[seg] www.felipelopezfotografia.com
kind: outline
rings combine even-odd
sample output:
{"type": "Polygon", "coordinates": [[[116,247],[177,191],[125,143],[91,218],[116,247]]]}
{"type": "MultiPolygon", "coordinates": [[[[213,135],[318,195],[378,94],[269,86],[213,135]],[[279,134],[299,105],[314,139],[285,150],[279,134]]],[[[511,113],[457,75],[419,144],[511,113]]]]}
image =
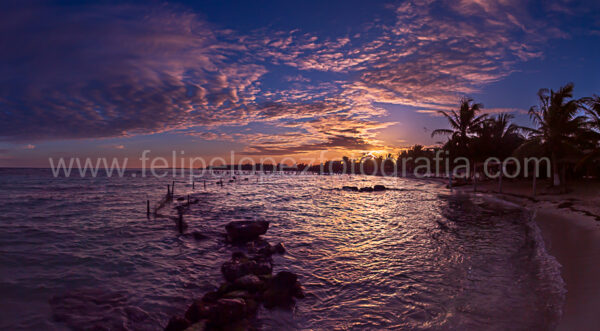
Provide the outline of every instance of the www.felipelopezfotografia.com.
{"type": "MultiPolygon", "coordinates": [[[[140,158],[141,166],[133,169],[140,170],[142,177],[149,176],[160,178],[168,176],[174,177],[217,176],[221,177],[224,170],[233,174],[237,171],[266,175],[277,173],[307,174],[311,173],[328,174],[351,174],[402,177],[439,177],[470,178],[473,171],[477,177],[493,179],[503,176],[507,178],[530,177],[551,176],[551,162],[549,158],[528,157],[521,159],[510,157],[504,160],[492,156],[481,162],[473,162],[467,157],[450,158],[448,152],[439,149],[432,152],[430,156],[388,158],[365,156],[358,159],[326,160],[322,158],[328,153],[324,150],[318,159],[301,159],[298,163],[294,157],[285,158],[290,164],[276,163],[274,158],[260,158],[257,164],[253,159],[243,158],[236,162],[235,151],[230,152],[229,163],[221,157],[206,160],[201,157],[184,158],[185,151],[172,151],[170,160],[164,157],[150,157],[151,150],[145,150],[140,158]]],[[[74,157],[66,159],[62,157],[56,160],[50,156],[49,163],[54,177],[73,175],[83,177],[88,176],[95,177],[99,175],[110,177],[114,175],[124,177],[129,158],[109,160],[103,156],[95,159],[74,157]]]]}

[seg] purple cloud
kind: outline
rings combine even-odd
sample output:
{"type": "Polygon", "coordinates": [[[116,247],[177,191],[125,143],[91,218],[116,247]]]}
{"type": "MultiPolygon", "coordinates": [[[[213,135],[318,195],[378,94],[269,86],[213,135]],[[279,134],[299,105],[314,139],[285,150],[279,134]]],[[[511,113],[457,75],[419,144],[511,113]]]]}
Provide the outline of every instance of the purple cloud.
{"type": "MultiPolygon", "coordinates": [[[[492,2],[474,0],[448,1],[408,1],[388,9],[393,15],[391,20],[377,20],[339,37],[323,37],[300,31],[275,31],[264,29],[249,32],[226,30],[208,23],[193,13],[167,5],[150,7],[130,6],[74,6],[60,10],[51,6],[14,8],[0,12],[0,31],[6,32],[0,40],[0,140],[18,142],[53,139],[72,139],[114,137],[170,131],[192,135],[205,140],[228,140],[246,143],[249,153],[286,154],[332,148],[362,150],[386,147],[377,137],[378,131],[395,123],[381,120],[386,111],[379,103],[415,106],[425,112],[452,108],[460,95],[471,93],[514,72],[518,63],[543,56],[542,45],[550,39],[568,36],[548,21],[529,16],[526,4],[515,0],[492,2]],[[259,132],[247,133],[227,131],[230,126],[242,127],[253,123],[284,130],[278,134],[259,132]],[[268,83],[268,75],[279,75],[278,84],[268,83]],[[328,74],[330,78],[313,78],[313,73],[328,74]]],[[[576,15],[557,2],[548,8],[548,15],[576,15]]]]}

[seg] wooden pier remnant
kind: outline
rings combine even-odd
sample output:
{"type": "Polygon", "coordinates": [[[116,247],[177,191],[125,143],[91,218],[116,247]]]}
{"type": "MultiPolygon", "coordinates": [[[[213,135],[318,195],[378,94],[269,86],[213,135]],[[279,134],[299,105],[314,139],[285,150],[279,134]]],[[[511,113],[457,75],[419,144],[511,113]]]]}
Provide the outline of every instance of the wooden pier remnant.
{"type": "Polygon", "coordinates": [[[183,211],[180,209],[178,209],[178,229],[180,234],[182,234],[184,229],[183,216],[183,211]]]}
{"type": "Polygon", "coordinates": [[[147,216],[149,219],[150,215],[150,200],[147,200],[147,216]]]}

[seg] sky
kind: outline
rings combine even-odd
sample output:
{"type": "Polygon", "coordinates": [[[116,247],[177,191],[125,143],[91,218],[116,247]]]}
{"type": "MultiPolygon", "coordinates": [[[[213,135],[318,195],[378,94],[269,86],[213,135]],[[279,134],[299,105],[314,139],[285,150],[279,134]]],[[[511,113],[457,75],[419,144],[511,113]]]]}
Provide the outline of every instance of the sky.
{"type": "Polygon", "coordinates": [[[600,94],[600,1],[445,0],[439,1],[205,1],[144,1],[3,1],[0,5],[0,167],[48,167],[50,157],[129,157],[133,166],[144,150],[150,150],[150,156],[193,156],[229,158],[233,150],[236,159],[270,157],[278,161],[286,157],[309,158],[319,155],[333,158],[373,151],[396,151],[414,144],[433,146],[444,138],[430,138],[433,129],[448,127],[437,111],[456,109],[461,97],[468,96],[483,104],[485,113],[512,113],[519,125],[530,125],[526,110],[537,104],[536,95],[539,88],[556,88],[574,81],[576,98],[600,94]]]}

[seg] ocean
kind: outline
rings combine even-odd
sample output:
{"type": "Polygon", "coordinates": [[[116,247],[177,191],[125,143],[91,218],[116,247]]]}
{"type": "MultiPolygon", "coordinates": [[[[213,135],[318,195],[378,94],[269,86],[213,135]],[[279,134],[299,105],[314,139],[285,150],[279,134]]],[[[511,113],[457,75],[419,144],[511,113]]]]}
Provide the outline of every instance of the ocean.
{"type": "Polygon", "coordinates": [[[566,290],[555,259],[547,254],[530,211],[486,197],[452,194],[440,184],[412,179],[352,175],[236,174],[236,181],[230,184],[228,173],[222,188],[212,176],[197,178],[194,190],[188,176],[158,178],[141,176],[141,171],[128,170],[123,177],[54,177],[50,169],[0,169],[0,330],[79,330],[94,329],[121,330],[162,330],[171,316],[183,313],[192,300],[219,286],[223,280],[219,269],[235,249],[224,239],[224,225],[233,220],[270,220],[270,227],[265,237],[271,244],[283,242],[288,252],[274,257],[274,272],[288,270],[297,273],[307,295],[290,310],[259,309],[255,326],[267,330],[405,329],[410,330],[525,330],[554,328],[560,316],[566,290]],[[200,199],[184,217],[189,228],[180,235],[172,218],[177,200],[163,209],[157,217],[146,218],[146,199],[157,204],[172,181],[176,180],[175,195],[200,199]],[[356,192],[340,190],[343,185],[369,186],[383,184],[390,189],[383,192],[356,192]],[[191,233],[199,230],[208,238],[196,240],[191,233]]]}

